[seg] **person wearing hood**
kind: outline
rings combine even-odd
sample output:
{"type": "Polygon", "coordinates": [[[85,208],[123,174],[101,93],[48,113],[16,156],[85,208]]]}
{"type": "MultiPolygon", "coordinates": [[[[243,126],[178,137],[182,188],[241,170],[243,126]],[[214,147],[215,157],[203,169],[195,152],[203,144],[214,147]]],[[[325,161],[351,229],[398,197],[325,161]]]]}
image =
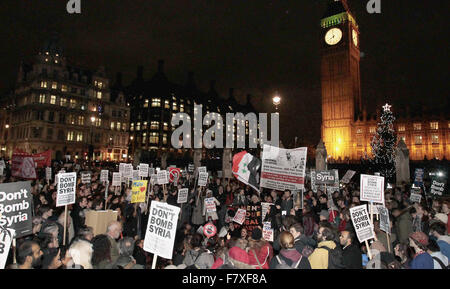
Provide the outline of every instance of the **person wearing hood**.
{"type": "Polygon", "coordinates": [[[304,257],[295,247],[294,242],[294,237],[289,231],[283,231],[280,236],[280,241],[282,249],[281,249],[279,254],[270,261],[270,269],[292,268],[293,269],[311,269],[311,266],[309,262],[308,258],[304,257]]]}

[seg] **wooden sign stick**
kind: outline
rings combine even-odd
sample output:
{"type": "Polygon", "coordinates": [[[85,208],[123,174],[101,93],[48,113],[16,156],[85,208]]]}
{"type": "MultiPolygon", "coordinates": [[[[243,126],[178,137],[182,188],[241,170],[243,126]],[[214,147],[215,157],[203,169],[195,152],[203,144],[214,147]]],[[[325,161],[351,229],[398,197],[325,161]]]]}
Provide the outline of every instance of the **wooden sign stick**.
{"type": "Polygon", "coordinates": [[[158,257],[155,253],[153,258],[152,265],[152,269],[155,269],[156,267],[157,257],[158,257]]]}
{"type": "Polygon", "coordinates": [[[366,246],[369,259],[372,260],[372,256],[369,245],[367,240],[365,240],[365,244],[366,246]]]}
{"type": "Polygon", "coordinates": [[[65,205],[65,211],[64,226],[63,241],[63,242],[64,247],[66,243],[66,239],[67,223],[67,205],[65,205]]]}

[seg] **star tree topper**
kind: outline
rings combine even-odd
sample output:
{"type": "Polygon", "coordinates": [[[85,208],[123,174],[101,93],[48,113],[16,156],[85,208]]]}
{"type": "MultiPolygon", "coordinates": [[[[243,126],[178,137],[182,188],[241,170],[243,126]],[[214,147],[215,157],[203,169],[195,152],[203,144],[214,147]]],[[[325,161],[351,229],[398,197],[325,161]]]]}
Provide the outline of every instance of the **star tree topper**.
{"type": "Polygon", "coordinates": [[[383,105],[384,112],[385,111],[390,111],[391,105],[390,106],[387,102],[384,107],[383,105]]]}

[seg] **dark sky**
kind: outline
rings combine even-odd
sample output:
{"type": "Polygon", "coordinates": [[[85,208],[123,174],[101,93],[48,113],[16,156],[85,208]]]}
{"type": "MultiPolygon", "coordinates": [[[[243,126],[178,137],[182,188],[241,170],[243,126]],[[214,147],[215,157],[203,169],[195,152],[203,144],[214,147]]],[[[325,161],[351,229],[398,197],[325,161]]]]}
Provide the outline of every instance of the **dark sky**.
{"type": "MultiPolygon", "coordinates": [[[[144,78],[150,78],[156,70],[157,59],[165,59],[166,75],[175,83],[185,83],[188,70],[194,71],[197,84],[204,90],[208,89],[210,79],[216,79],[218,92],[225,96],[231,86],[241,96],[250,93],[254,95],[253,104],[261,110],[272,109],[271,97],[277,89],[283,99],[281,107],[281,137],[286,145],[296,136],[307,141],[317,143],[320,137],[320,100],[319,47],[321,36],[319,21],[325,10],[327,0],[227,0],[223,1],[197,0],[82,0],[82,15],[66,13],[66,0],[1,0],[0,5],[1,68],[0,91],[13,87],[16,78],[18,65],[21,59],[29,59],[54,30],[59,33],[67,59],[93,69],[103,64],[112,78],[118,71],[123,72],[125,84],[135,76],[137,65],[144,65],[144,78]]],[[[372,107],[376,99],[392,101],[438,104],[448,99],[448,49],[449,45],[448,20],[448,0],[417,1],[403,0],[382,0],[382,14],[368,14],[366,8],[367,0],[348,0],[350,7],[359,25],[361,34],[361,74],[363,103],[372,107]]]]}

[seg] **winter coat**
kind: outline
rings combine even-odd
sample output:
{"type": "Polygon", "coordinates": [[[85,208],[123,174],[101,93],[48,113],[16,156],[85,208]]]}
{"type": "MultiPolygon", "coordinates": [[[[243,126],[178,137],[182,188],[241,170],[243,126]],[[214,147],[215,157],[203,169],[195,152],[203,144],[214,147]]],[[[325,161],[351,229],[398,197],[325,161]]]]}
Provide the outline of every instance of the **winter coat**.
{"type": "Polygon", "coordinates": [[[313,248],[313,249],[317,246],[316,241],[302,234],[301,236],[297,237],[294,241],[294,246],[297,251],[301,254],[303,250],[306,246],[309,246],[313,248]]]}
{"type": "Polygon", "coordinates": [[[201,197],[195,196],[195,200],[192,205],[194,207],[192,215],[192,223],[196,225],[201,225],[205,223],[205,219],[203,215],[203,208],[204,200],[204,196],[199,196],[201,197]]]}
{"type": "Polygon", "coordinates": [[[439,247],[441,252],[449,259],[450,259],[450,236],[440,236],[437,241],[437,243],[439,247]]]}
{"type": "Polygon", "coordinates": [[[303,222],[304,231],[304,235],[311,237],[314,235],[314,231],[315,223],[314,218],[311,212],[307,213],[303,216],[302,224],[303,222]]]}
{"type": "Polygon", "coordinates": [[[255,266],[256,269],[264,269],[269,269],[269,264],[273,256],[273,249],[269,242],[265,242],[265,245],[264,245],[258,250],[250,248],[248,251],[249,260],[249,264],[255,266]],[[259,266],[258,262],[260,263],[262,267],[262,268],[259,266]],[[258,260],[257,261],[255,257],[255,253],[258,260]]]}
{"type": "Polygon", "coordinates": [[[431,255],[425,252],[415,256],[411,262],[411,269],[434,269],[434,261],[431,256],[431,255]]]}
{"type": "Polygon", "coordinates": [[[119,250],[117,242],[113,238],[108,235],[107,234],[108,240],[109,240],[111,245],[110,254],[111,263],[114,264],[115,264],[120,255],[119,252],[119,250]]]}
{"type": "Polygon", "coordinates": [[[215,202],[216,206],[216,211],[212,212],[207,212],[205,200],[203,203],[203,213],[202,213],[205,217],[206,222],[210,216],[212,220],[218,220],[218,216],[217,211],[218,207],[217,206],[221,204],[220,203],[215,197],[212,197],[213,201],[215,202]]]}
{"type": "Polygon", "coordinates": [[[296,269],[311,269],[311,267],[308,258],[305,257],[300,254],[295,248],[290,248],[292,249],[282,249],[278,255],[271,260],[270,265],[270,269],[277,269],[277,265],[281,264],[278,259],[282,260],[289,266],[290,266],[296,263],[301,258],[302,258],[296,269]]]}
{"type": "Polygon", "coordinates": [[[200,250],[194,250],[192,249],[187,252],[183,261],[183,263],[187,266],[195,265],[198,269],[210,269],[214,263],[214,259],[213,254],[208,251],[200,250]]]}
{"type": "Polygon", "coordinates": [[[330,240],[328,241],[323,241],[318,244],[318,248],[316,248],[312,254],[308,257],[312,269],[328,269],[328,251],[320,247],[329,247],[327,248],[332,249],[336,248],[336,244],[334,241],[330,240]]]}
{"type": "Polygon", "coordinates": [[[412,219],[411,215],[407,212],[404,213],[397,218],[395,227],[396,227],[397,236],[399,241],[403,243],[408,243],[408,239],[410,234],[413,232],[412,223],[412,219]]]}
{"type": "Polygon", "coordinates": [[[397,241],[397,236],[394,232],[389,235],[389,239],[390,243],[388,248],[387,234],[385,232],[381,231],[376,234],[378,241],[380,241],[386,249],[389,252],[393,253],[394,251],[392,244],[396,241],[397,241]]]}
{"type": "Polygon", "coordinates": [[[342,252],[343,258],[343,263],[345,267],[345,269],[362,269],[362,253],[359,247],[355,244],[352,244],[348,246],[343,248],[342,252]]]}

